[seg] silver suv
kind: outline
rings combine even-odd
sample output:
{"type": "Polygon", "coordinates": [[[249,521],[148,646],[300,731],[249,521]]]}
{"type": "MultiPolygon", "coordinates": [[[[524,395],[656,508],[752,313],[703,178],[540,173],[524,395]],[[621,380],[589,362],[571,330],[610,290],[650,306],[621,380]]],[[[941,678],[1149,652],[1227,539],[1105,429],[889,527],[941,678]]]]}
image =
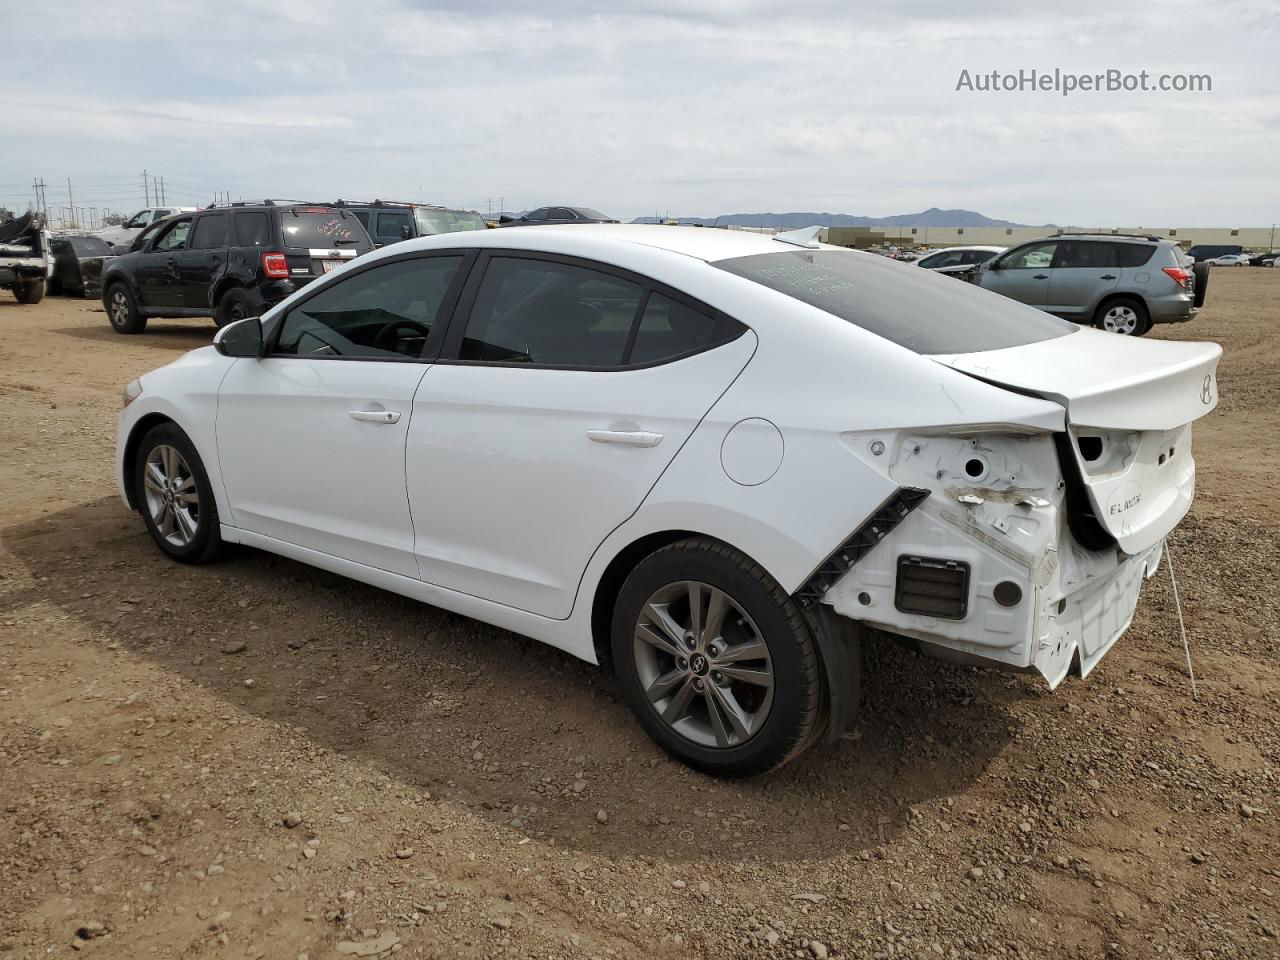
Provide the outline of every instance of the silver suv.
{"type": "Polygon", "coordinates": [[[1208,266],[1193,263],[1173,242],[1152,236],[1071,234],[1055,236],[1018,245],[979,268],[973,280],[977,285],[1075,322],[1126,335],[1141,336],[1154,324],[1192,320],[1204,302],[1208,279],[1208,266]]]}

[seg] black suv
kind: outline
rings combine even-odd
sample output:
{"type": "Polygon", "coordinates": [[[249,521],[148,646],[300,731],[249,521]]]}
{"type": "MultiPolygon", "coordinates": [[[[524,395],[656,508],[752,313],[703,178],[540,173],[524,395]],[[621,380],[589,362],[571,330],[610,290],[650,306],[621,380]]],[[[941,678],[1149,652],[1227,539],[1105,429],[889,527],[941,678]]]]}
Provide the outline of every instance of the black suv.
{"type": "Polygon", "coordinates": [[[215,206],[167,219],[134,250],[109,262],[102,279],[103,303],[113,328],[123,334],[141,333],[150,317],[211,316],[219,326],[258,314],[315,278],[374,248],[366,231],[353,212],[325,205],[265,202],[215,206]]]}
{"type": "Polygon", "coordinates": [[[367,203],[340,200],[333,204],[334,207],[348,209],[358,218],[369,234],[376,247],[418,237],[461,231],[487,229],[487,223],[478,213],[431,205],[377,200],[367,203]]]}

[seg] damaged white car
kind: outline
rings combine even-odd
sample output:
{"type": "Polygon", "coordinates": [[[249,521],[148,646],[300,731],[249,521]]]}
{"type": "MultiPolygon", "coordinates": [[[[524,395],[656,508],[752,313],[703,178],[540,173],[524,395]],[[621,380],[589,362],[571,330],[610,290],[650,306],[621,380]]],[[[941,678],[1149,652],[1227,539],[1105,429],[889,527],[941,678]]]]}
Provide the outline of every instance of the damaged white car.
{"type": "Polygon", "coordinates": [[[222,328],[213,347],[198,350],[126,386],[116,459],[122,494],[164,552],[183,562],[208,561],[228,542],[265,549],[545,641],[589,661],[611,661],[644,729],[665,749],[696,768],[727,777],[762,773],[847,730],[856,711],[860,624],[914,639],[938,656],[1040,672],[1050,685],[1093,668],[1130,623],[1143,579],[1157,569],[1164,537],[1187,512],[1195,489],[1190,424],[1216,405],[1217,345],[1123,339],[1083,328],[978,288],[872,255],[817,244],[814,229],[776,236],[668,226],[593,225],[450,234],[398,243],[314,282],[266,313],[222,328]]]}

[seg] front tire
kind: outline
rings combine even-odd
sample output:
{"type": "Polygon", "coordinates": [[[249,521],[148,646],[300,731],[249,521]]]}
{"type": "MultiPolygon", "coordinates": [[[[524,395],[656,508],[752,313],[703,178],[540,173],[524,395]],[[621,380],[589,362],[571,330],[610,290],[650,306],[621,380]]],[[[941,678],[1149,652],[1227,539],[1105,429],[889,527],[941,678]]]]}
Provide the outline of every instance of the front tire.
{"type": "Polygon", "coordinates": [[[117,333],[129,335],[144,332],[148,319],[140,313],[135,297],[124,282],[112,284],[104,298],[107,314],[112,327],[117,333]]]}
{"type": "Polygon", "coordinates": [[[781,587],[761,566],[727,545],[707,538],[690,538],[662,548],[641,561],[624,583],[615,606],[612,628],[612,651],[622,689],[644,730],[669,754],[698,770],[721,777],[741,778],[763,774],[794,760],[816,740],[825,722],[825,682],[815,639],[800,610],[781,587]]]}
{"type": "Polygon", "coordinates": [[[1151,328],[1151,322],[1144,304],[1135,298],[1129,297],[1121,297],[1109,301],[1098,308],[1094,318],[1095,326],[1106,331],[1128,336],[1142,336],[1151,328]]]}
{"type": "Polygon", "coordinates": [[[134,501],[142,515],[152,539],[165,554],[179,562],[196,564],[209,562],[218,556],[223,547],[216,505],[203,463],[187,435],[173,423],[164,423],[149,429],[138,446],[134,467],[134,501]]]}
{"type": "Polygon", "coordinates": [[[39,303],[44,297],[46,292],[46,280],[42,278],[37,280],[19,281],[13,286],[13,292],[19,304],[32,305],[39,303]]]}

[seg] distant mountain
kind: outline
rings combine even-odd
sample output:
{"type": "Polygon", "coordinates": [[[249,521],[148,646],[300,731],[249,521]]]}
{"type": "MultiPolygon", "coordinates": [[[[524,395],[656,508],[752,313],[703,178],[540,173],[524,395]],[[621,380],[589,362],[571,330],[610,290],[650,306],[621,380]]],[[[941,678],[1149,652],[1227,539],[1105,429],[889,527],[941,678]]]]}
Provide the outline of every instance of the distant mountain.
{"type": "MultiPolygon", "coordinates": [[[[817,212],[730,214],[712,218],[684,217],[678,218],[681,224],[754,226],[778,229],[793,229],[818,224],[826,226],[963,227],[1017,227],[1026,225],[1006,220],[990,218],[975,211],[959,209],[942,209],[934,207],[919,213],[881,217],[875,217],[817,212]]],[[[634,219],[634,223],[658,223],[662,220],[653,216],[634,219]]]]}

